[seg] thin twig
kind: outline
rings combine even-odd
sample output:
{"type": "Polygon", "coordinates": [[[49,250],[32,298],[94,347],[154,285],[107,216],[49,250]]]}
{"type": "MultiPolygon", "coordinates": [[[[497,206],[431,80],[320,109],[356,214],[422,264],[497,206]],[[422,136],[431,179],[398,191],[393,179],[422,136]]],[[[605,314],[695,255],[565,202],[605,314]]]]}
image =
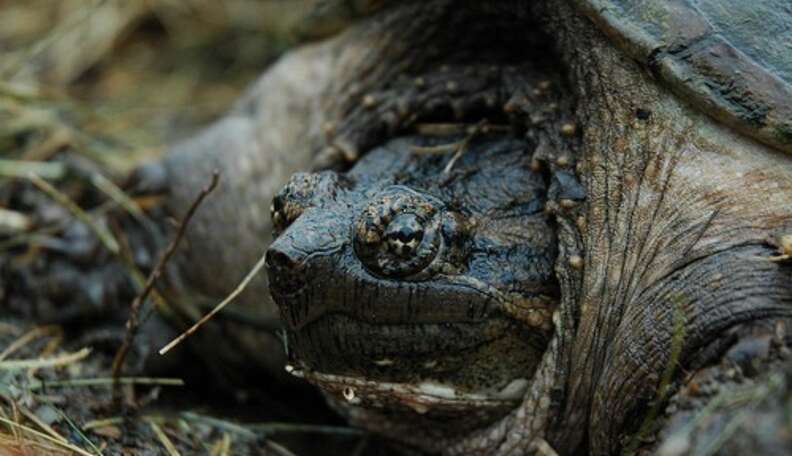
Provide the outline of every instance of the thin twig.
{"type": "Polygon", "coordinates": [[[47,335],[51,335],[58,330],[56,326],[41,326],[32,329],[14,341],[4,350],[0,354],[0,362],[18,350],[37,338],[47,335]]]}
{"type": "Polygon", "coordinates": [[[50,162],[27,160],[16,160],[0,159],[0,176],[22,178],[33,174],[41,178],[46,179],[56,180],[61,178],[65,175],[66,169],[63,163],[55,162],[50,162]]]}
{"type": "MultiPolygon", "coordinates": [[[[120,416],[115,416],[117,417],[112,417],[88,421],[83,424],[82,429],[84,431],[88,431],[97,428],[122,424],[125,418],[120,416]]],[[[153,415],[146,415],[138,417],[146,421],[152,422],[165,421],[161,416],[153,415]]]]}
{"type": "Polygon", "coordinates": [[[775,262],[780,262],[790,260],[792,260],[792,234],[785,234],[780,236],[777,243],[778,251],[778,255],[769,257],[768,260],[775,262]]]}
{"type": "Polygon", "coordinates": [[[26,359],[18,360],[9,360],[0,362],[0,371],[7,370],[5,371],[20,370],[30,368],[37,368],[56,367],[71,364],[79,361],[87,357],[91,351],[89,348],[83,348],[77,352],[69,353],[55,357],[47,358],[26,359]]]}
{"type": "MultiPolygon", "coordinates": [[[[423,136],[441,136],[439,137],[470,133],[471,129],[471,125],[468,123],[420,123],[415,125],[415,130],[418,135],[423,136]]],[[[486,132],[481,133],[496,132],[501,132],[506,133],[512,131],[511,127],[507,125],[495,125],[489,124],[486,132]]]]}
{"type": "Polygon", "coordinates": [[[164,355],[200,328],[204,324],[231,302],[240,294],[241,294],[252,280],[260,271],[264,267],[266,259],[266,254],[264,254],[234,290],[222,301],[196,323],[174,339],[159,351],[159,355],[164,355]]]}
{"type": "Polygon", "coordinates": [[[180,453],[172,442],[167,436],[156,422],[152,420],[147,420],[152,430],[165,448],[169,456],[180,456],[180,453]]]}
{"type": "Polygon", "coordinates": [[[15,429],[21,430],[37,437],[41,438],[61,447],[68,449],[81,455],[82,456],[96,456],[81,448],[69,443],[64,443],[46,434],[31,428],[4,418],[0,416],[0,423],[3,423],[15,429]]]}
{"type": "Polygon", "coordinates": [[[8,323],[0,321],[0,333],[13,335],[17,335],[21,333],[22,329],[10,323],[8,323]]]}
{"type": "Polygon", "coordinates": [[[0,96],[15,99],[13,100],[24,102],[35,101],[43,97],[38,87],[32,86],[25,86],[15,83],[0,80],[0,96]]]}
{"type": "Polygon", "coordinates": [[[294,423],[285,423],[274,422],[270,423],[249,424],[246,427],[252,430],[264,433],[264,435],[282,433],[301,433],[318,434],[341,435],[355,436],[366,435],[365,431],[355,428],[340,426],[317,425],[294,423]]]}
{"type": "MultiPolygon", "coordinates": [[[[162,273],[166,264],[173,254],[181,240],[192,217],[205,198],[215,189],[219,181],[219,172],[214,170],[209,185],[202,190],[190,207],[178,226],[176,234],[150,274],[143,289],[132,302],[128,319],[126,325],[126,332],[124,340],[113,361],[112,368],[112,378],[121,378],[125,360],[134,340],[138,329],[140,308],[151,292],[155,283],[162,273]]],[[[115,383],[113,390],[113,400],[116,405],[121,405],[121,398],[119,384],[115,383]]]]}
{"type": "Polygon", "coordinates": [[[256,433],[241,425],[228,421],[216,418],[206,416],[191,412],[184,412],[179,415],[185,420],[189,421],[202,423],[226,431],[243,436],[250,439],[254,439],[257,438],[256,433]]]}
{"type": "Polygon", "coordinates": [[[533,441],[535,449],[538,455],[545,456],[558,456],[557,452],[544,438],[538,437],[533,441]]]}
{"type": "Polygon", "coordinates": [[[441,155],[446,154],[457,151],[461,145],[462,141],[438,145],[434,146],[412,146],[411,149],[412,153],[426,155],[441,155]]]}
{"type": "Polygon", "coordinates": [[[231,446],[231,438],[230,434],[224,432],[221,438],[216,442],[212,446],[210,452],[211,456],[228,456],[231,446]]]}
{"type": "Polygon", "coordinates": [[[469,134],[461,141],[455,153],[443,170],[443,174],[449,174],[458,160],[460,159],[466,150],[470,142],[487,124],[487,120],[485,118],[479,122],[471,129],[469,134]]]}
{"type": "Polygon", "coordinates": [[[30,173],[27,178],[37,187],[57,202],[68,210],[78,219],[91,229],[100,241],[109,251],[115,255],[119,254],[119,247],[118,243],[111,233],[104,227],[100,225],[86,212],[81,208],[69,197],[55,188],[36,174],[30,173]]]}
{"type": "Polygon", "coordinates": [[[84,441],[94,452],[98,456],[103,456],[102,452],[98,448],[80,429],[65,413],[58,409],[56,409],[61,418],[67,423],[74,433],[84,441]]]}
{"type": "MultiPolygon", "coordinates": [[[[60,349],[63,338],[62,329],[58,327],[59,331],[52,334],[49,339],[39,353],[39,357],[41,358],[50,356],[57,352],[60,349]]],[[[34,366],[29,369],[27,373],[27,378],[35,378],[36,373],[42,367],[34,366]]]]}
{"type": "Polygon", "coordinates": [[[278,456],[295,456],[294,453],[289,450],[283,446],[277,443],[270,440],[265,440],[263,445],[272,452],[278,456]]]}
{"type": "Polygon", "coordinates": [[[22,406],[18,406],[20,412],[29,420],[54,438],[64,443],[68,443],[68,440],[59,434],[48,424],[44,422],[34,413],[26,408],[22,406]]]}
{"type": "Polygon", "coordinates": [[[123,423],[124,419],[123,417],[112,417],[108,418],[88,421],[83,424],[82,429],[84,431],[88,431],[93,429],[116,425],[123,423]]]}
{"type": "Polygon", "coordinates": [[[149,223],[140,206],[120,188],[115,184],[100,173],[91,173],[90,180],[92,184],[134,217],[139,222],[143,224],[149,223]]]}
{"type": "Polygon", "coordinates": [[[26,232],[33,225],[31,218],[23,213],[8,209],[0,208],[0,233],[5,234],[16,234],[22,232],[26,232]]]}
{"type": "Polygon", "coordinates": [[[122,377],[118,378],[106,377],[101,377],[97,378],[87,378],[52,381],[36,381],[27,387],[28,390],[33,391],[44,388],[65,387],[111,386],[115,383],[126,385],[168,386],[184,386],[184,380],[177,378],[130,377],[122,377]]]}
{"type": "MultiPolygon", "coordinates": [[[[145,288],[146,278],[138,267],[134,259],[134,255],[130,246],[125,232],[117,220],[113,219],[109,219],[110,228],[119,243],[119,253],[117,257],[127,271],[135,286],[135,290],[139,293],[145,288]]],[[[168,314],[168,304],[162,295],[155,289],[150,290],[150,297],[157,309],[165,314],[168,314]]],[[[142,225],[146,227],[150,221],[142,225]]],[[[148,232],[154,233],[153,229],[148,232]]]]}
{"type": "MultiPolygon", "coordinates": [[[[15,420],[17,419],[12,420],[8,413],[7,414],[4,407],[0,407],[0,418],[4,418],[15,422],[19,420],[15,420]]],[[[15,440],[19,440],[21,439],[21,435],[19,429],[12,427],[11,430],[12,435],[15,440]]],[[[13,406],[13,402],[11,402],[12,404],[13,406]]]]}

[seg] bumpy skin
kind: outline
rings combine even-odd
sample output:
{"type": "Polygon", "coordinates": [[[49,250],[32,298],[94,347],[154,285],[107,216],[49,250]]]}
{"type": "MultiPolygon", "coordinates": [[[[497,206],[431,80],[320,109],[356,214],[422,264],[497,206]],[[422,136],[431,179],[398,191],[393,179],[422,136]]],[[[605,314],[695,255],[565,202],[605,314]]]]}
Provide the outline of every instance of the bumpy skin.
{"type": "MultiPolygon", "coordinates": [[[[558,288],[553,273],[557,242],[550,215],[544,210],[547,199],[547,176],[530,168],[535,144],[523,140],[495,139],[473,140],[465,154],[445,173],[451,154],[428,155],[412,151],[415,146],[425,146],[427,141],[409,138],[392,141],[368,154],[348,173],[297,174],[275,198],[273,208],[278,237],[268,250],[267,263],[272,292],[288,330],[294,372],[362,407],[387,408],[404,419],[448,426],[453,421],[460,432],[502,415],[517,404],[549,341],[552,329],[551,316],[558,302],[558,288]],[[381,388],[366,389],[356,379],[391,390],[416,390],[401,397],[381,388]]],[[[434,139],[434,145],[450,140],[434,139]]]]}
{"type": "MultiPolygon", "coordinates": [[[[585,228],[581,230],[585,268],[579,291],[569,290],[579,313],[563,414],[554,424],[562,435],[564,427],[589,422],[591,450],[604,454],[618,448],[620,434],[631,417],[641,417],[642,404],[656,393],[663,370],[673,361],[679,366],[676,370],[695,368],[715,352],[728,330],[789,316],[792,294],[791,267],[762,260],[772,252],[766,240],[792,229],[792,168],[788,155],[756,144],[690,108],[652,81],[645,71],[616,50],[596,30],[562,5],[548,5],[547,15],[559,39],[561,55],[570,67],[570,78],[579,94],[578,118],[585,122],[581,160],[587,196],[585,228]],[[675,317],[682,322],[682,348],[676,360],[671,359],[675,317]],[[648,119],[639,119],[637,109],[652,112],[648,119]]],[[[567,437],[558,447],[568,452],[579,443],[567,437]]]]}
{"type": "MultiPolygon", "coordinates": [[[[388,413],[374,407],[345,407],[352,422],[431,450],[454,454],[525,454],[549,445],[563,455],[587,450],[596,455],[618,451],[625,436],[639,425],[666,372],[674,380],[716,358],[745,331],[758,332],[792,315],[792,269],[788,263],[767,261],[776,252],[769,240],[792,230],[792,160],[787,153],[753,141],[696,109],[695,100],[678,98],[644,66],[619,49],[571,1],[535,2],[437,2],[409,2],[381,11],[313,50],[317,72],[312,97],[294,93],[295,109],[280,111],[274,82],[266,96],[269,116],[304,122],[300,131],[280,123],[281,131],[262,124],[241,133],[243,144],[267,144],[262,149],[303,157],[319,166],[340,166],[422,121],[460,119],[475,124],[483,117],[505,117],[535,139],[533,153],[551,180],[568,181],[560,171],[576,173],[585,190],[585,201],[561,204],[564,198],[547,197],[546,211],[555,217],[557,248],[555,276],[560,292],[551,337],[529,381],[521,401],[502,417],[489,416],[472,426],[469,422],[428,426],[419,417],[426,406],[416,390],[390,389],[388,408],[416,400],[419,406],[388,413]],[[549,64],[564,66],[567,84],[553,84],[560,110],[547,112],[530,97],[539,86],[529,70],[549,64]],[[564,117],[568,105],[575,105],[574,117],[564,117]],[[561,127],[572,119],[578,128],[561,127]]],[[[305,359],[358,380],[351,389],[334,390],[335,382],[323,382],[329,393],[359,399],[355,388],[388,397],[381,386],[395,379],[335,356],[319,360],[316,353],[305,359]]],[[[238,206],[231,192],[221,203],[239,207],[234,224],[245,224],[248,200],[238,206]]],[[[206,233],[222,232],[228,221],[207,220],[206,233]]],[[[295,362],[312,347],[298,344],[295,362]]],[[[300,218],[283,234],[295,234],[300,218]]],[[[291,62],[308,65],[297,53],[291,62]]],[[[347,220],[360,212],[350,209],[347,220]]],[[[245,188],[253,184],[233,181],[245,188]]],[[[255,211],[266,207],[261,200],[255,211]]]]}

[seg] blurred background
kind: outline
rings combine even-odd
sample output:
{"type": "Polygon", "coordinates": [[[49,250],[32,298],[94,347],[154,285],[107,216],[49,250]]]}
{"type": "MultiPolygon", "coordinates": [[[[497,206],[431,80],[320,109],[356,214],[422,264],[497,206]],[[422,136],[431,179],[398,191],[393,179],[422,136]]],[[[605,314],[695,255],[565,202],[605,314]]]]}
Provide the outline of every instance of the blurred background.
{"type": "MultiPolygon", "coordinates": [[[[306,24],[317,0],[0,0],[0,456],[79,455],[272,455],[337,454],[385,454],[377,442],[332,416],[316,392],[297,397],[252,397],[246,392],[194,387],[201,381],[182,371],[188,387],[174,388],[182,379],[136,379],[123,386],[123,407],[116,407],[110,393],[110,366],[119,345],[133,291],[113,282],[133,282],[140,289],[144,274],[117,258],[134,256],[117,226],[136,217],[129,199],[118,187],[140,162],[163,155],[167,145],[189,136],[223,114],[239,96],[273,61],[299,41],[295,30],[306,24]],[[99,232],[118,238],[121,253],[111,254],[99,232]],[[314,413],[305,414],[289,404],[298,399],[314,413]],[[48,183],[35,183],[32,173],[48,183]],[[90,221],[78,217],[75,207],[90,221]]],[[[148,210],[158,201],[139,198],[132,204],[148,210]]]]}
{"type": "Polygon", "coordinates": [[[0,156],[41,161],[68,148],[102,162],[111,175],[122,175],[142,158],[160,154],[163,143],[177,140],[222,114],[246,86],[283,52],[295,43],[294,28],[312,7],[309,0],[0,0],[0,156]]]}

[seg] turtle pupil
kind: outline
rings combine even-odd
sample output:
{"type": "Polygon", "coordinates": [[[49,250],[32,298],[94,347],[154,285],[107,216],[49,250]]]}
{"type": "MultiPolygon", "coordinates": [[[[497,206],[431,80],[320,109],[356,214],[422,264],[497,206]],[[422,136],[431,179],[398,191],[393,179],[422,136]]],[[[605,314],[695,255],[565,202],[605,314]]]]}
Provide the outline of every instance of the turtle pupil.
{"type": "Polygon", "coordinates": [[[395,237],[399,240],[406,243],[411,241],[419,237],[423,233],[419,232],[410,231],[410,229],[406,227],[402,227],[399,231],[395,233],[395,237]]]}
{"type": "Polygon", "coordinates": [[[408,257],[412,255],[422,240],[424,236],[423,226],[414,214],[402,214],[394,219],[389,225],[386,232],[387,246],[388,251],[402,257],[408,257]]]}

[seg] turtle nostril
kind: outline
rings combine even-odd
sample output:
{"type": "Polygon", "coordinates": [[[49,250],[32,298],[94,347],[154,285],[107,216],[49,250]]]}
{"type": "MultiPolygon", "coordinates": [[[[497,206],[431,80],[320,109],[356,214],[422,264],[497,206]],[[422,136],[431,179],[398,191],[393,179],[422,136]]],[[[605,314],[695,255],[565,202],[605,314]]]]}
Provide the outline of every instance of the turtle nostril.
{"type": "Polygon", "coordinates": [[[299,291],[303,286],[305,282],[300,259],[293,256],[279,249],[271,247],[267,252],[266,257],[266,263],[271,289],[280,293],[285,294],[293,293],[299,291]]]}
{"type": "Polygon", "coordinates": [[[287,254],[279,250],[271,249],[267,250],[266,264],[268,269],[276,269],[286,271],[296,268],[298,261],[296,261],[287,254]]]}

